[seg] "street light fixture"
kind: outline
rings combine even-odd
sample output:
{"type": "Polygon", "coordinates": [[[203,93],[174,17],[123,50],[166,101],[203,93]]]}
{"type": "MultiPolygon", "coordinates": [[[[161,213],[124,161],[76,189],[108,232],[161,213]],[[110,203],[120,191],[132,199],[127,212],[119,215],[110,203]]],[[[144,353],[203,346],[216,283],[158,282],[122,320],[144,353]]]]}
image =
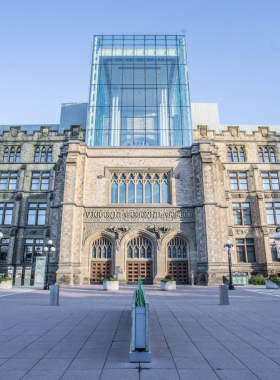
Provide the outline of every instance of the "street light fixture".
{"type": "Polygon", "coordinates": [[[56,249],[55,248],[53,245],[53,241],[52,240],[48,240],[47,245],[48,246],[44,247],[44,252],[46,252],[47,256],[47,272],[45,280],[44,290],[49,290],[48,278],[49,276],[49,266],[50,256],[50,252],[52,252],[54,253],[56,249]]]}
{"type": "Polygon", "coordinates": [[[234,248],[233,244],[231,244],[230,240],[227,240],[225,245],[223,246],[223,250],[224,252],[228,252],[229,269],[229,273],[230,277],[229,285],[228,289],[231,290],[235,290],[234,285],[232,283],[232,274],[231,270],[232,262],[231,254],[234,250],[234,248]]]}

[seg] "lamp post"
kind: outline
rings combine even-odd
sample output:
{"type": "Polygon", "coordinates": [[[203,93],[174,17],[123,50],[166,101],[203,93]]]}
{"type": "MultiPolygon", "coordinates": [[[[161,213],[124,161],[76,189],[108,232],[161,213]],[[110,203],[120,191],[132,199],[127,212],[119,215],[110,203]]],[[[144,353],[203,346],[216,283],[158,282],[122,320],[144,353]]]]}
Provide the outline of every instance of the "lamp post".
{"type": "Polygon", "coordinates": [[[47,245],[48,246],[44,247],[44,252],[46,252],[47,256],[47,272],[45,281],[44,290],[49,290],[48,278],[49,274],[49,266],[50,256],[50,252],[52,252],[54,253],[56,249],[55,248],[53,245],[53,244],[52,240],[48,240],[47,245]]]}
{"type": "Polygon", "coordinates": [[[274,235],[276,248],[277,252],[277,257],[279,260],[280,256],[280,225],[278,225],[276,229],[276,231],[274,235]]]}
{"type": "Polygon", "coordinates": [[[230,240],[227,240],[225,245],[223,247],[223,251],[228,252],[229,270],[230,280],[228,289],[230,290],[234,290],[235,289],[233,284],[232,283],[232,274],[231,270],[232,262],[231,254],[234,250],[234,248],[233,244],[231,244],[230,240]]]}

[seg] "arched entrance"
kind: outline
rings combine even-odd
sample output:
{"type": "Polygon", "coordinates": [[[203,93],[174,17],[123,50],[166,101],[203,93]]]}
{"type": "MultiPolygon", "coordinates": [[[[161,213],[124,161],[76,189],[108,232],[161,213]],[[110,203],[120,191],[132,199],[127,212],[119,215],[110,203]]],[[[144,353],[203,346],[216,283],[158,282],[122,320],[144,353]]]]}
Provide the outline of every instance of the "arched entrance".
{"type": "Polygon", "coordinates": [[[126,266],[126,280],[128,284],[137,284],[140,276],[143,284],[152,284],[153,280],[152,251],[152,242],[145,237],[141,236],[137,236],[128,241],[126,245],[126,253],[127,257],[126,266]]]}
{"type": "Polygon", "coordinates": [[[181,237],[175,236],[167,242],[167,274],[172,276],[177,283],[185,284],[189,282],[188,269],[188,258],[187,254],[188,248],[188,244],[186,240],[181,237]]]}
{"type": "Polygon", "coordinates": [[[92,256],[91,263],[90,280],[92,284],[101,283],[106,276],[112,274],[112,242],[108,239],[104,237],[101,237],[93,241],[92,246],[92,256]]]}

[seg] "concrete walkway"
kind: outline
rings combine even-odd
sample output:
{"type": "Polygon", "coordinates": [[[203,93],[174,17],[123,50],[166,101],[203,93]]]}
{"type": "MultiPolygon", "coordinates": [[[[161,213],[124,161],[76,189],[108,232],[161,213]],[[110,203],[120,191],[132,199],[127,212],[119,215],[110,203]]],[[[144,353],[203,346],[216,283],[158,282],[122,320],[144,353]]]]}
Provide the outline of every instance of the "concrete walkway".
{"type": "Polygon", "coordinates": [[[130,306],[134,286],[123,286],[118,293],[102,291],[101,286],[62,288],[60,307],[48,307],[49,292],[40,290],[26,292],[0,293],[0,379],[67,380],[121,380],[125,379],[134,380],[175,380],[180,379],[202,380],[223,379],[233,380],[254,379],[273,380],[280,379],[280,291],[262,292],[260,287],[239,288],[235,291],[230,292],[230,306],[218,306],[218,288],[179,286],[176,292],[161,292],[157,286],[145,286],[150,302],[150,315],[152,363],[128,363],[131,321],[130,306]]]}

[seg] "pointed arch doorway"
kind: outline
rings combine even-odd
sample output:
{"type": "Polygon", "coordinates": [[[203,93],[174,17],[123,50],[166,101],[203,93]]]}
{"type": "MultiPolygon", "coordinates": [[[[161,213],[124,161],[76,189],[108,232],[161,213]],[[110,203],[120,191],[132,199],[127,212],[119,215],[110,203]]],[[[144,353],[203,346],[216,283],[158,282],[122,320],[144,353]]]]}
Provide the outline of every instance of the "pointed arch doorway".
{"type": "Polygon", "coordinates": [[[152,248],[152,242],[145,237],[141,236],[137,236],[128,241],[126,245],[126,253],[127,257],[126,266],[126,277],[127,284],[137,284],[140,276],[143,284],[153,284],[153,271],[152,248]]]}

